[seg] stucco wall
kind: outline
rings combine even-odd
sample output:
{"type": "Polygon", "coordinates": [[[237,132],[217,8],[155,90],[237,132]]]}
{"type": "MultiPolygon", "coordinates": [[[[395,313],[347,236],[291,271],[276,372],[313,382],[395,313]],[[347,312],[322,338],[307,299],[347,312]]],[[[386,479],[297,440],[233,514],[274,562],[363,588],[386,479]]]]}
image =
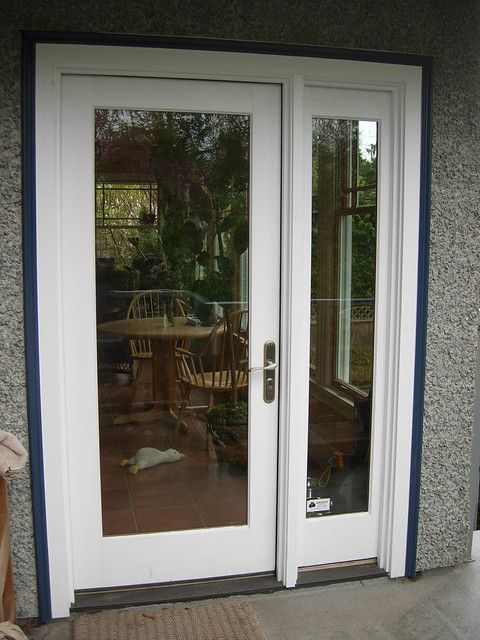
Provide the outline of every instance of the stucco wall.
{"type": "MultiPolygon", "coordinates": [[[[0,427],[9,429],[27,441],[23,347],[22,302],[20,142],[20,29],[36,29],[181,35],[301,43],[368,49],[435,54],[431,260],[426,395],[418,564],[420,569],[460,562],[466,557],[469,517],[469,465],[472,432],[477,313],[477,294],[479,256],[479,174],[478,151],[480,123],[479,4],[474,0],[453,3],[449,0],[361,0],[296,0],[182,0],[113,0],[74,2],[70,0],[21,0],[0,6],[0,398],[0,427]]],[[[11,507],[18,609],[21,616],[36,614],[36,590],[29,478],[28,472],[11,482],[11,507]]]]}

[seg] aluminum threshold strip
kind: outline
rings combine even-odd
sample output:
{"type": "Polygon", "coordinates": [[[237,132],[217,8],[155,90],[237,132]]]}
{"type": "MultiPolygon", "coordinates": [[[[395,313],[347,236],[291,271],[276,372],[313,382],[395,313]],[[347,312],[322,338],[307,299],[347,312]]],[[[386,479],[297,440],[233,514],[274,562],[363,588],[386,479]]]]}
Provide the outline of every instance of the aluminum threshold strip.
{"type": "MultiPolygon", "coordinates": [[[[245,576],[150,585],[141,585],[79,591],[75,592],[75,602],[72,607],[72,612],[96,609],[117,608],[129,606],[142,606],[155,604],[190,601],[239,595],[249,595],[279,591],[285,588],[282,583],[278,582],[273,572],[245,576]]],[[[296,588],[379,577],[387,575],[374,563],[348,563],[340,565],[332,565],[300,571],[296,588]]]]}

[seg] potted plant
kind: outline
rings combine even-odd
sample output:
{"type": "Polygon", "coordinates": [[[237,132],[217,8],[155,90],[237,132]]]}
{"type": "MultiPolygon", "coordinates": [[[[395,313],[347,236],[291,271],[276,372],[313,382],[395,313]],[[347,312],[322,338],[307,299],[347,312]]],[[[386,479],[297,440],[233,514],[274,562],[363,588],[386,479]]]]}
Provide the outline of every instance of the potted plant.
{"type": "Polygon", "coordinates": [[[216,404],[207,410],[206,414],[207,426],[216,450],[218,463],[244,468],[248,462],[248,406],[246,401],[235,401],[216,404]]]}

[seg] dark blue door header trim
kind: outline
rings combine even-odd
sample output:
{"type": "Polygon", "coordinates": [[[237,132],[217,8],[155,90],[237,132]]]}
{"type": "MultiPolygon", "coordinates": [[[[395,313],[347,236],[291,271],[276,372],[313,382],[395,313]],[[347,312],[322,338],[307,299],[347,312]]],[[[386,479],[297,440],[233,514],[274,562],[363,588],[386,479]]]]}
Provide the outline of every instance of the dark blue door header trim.
{"type": "Polygon", "coordinates": [[[212,39],[114,34],[35,31],[23,31],[22,36],[22,137],[23,243],[26,375],[32,483],[32,491],[39,611],[41,622],[51,619],[51,608],[42,447],[38,335],[36,228],[35,174],[35,51],[38,43],[147,47],[256,53],[337,59],[420,66],[423,71],[423,88],[420,228],[415,383],[408,534],[407,545],[406,576],[415,575],[422,436],[428,278],[429,220],[431,157],[431,57],[413,54],[355,50],[304,45],[212,39]]]}
{"type": "Polygon", "coordinates": [[[24,38],[28,38],[35,43],[100,45],[105,46],[124,46],[150,48],[167,48],[214,51],[237,52],[324,58],[365,61],[369,62],[411,65],[422,67],[430,61],[432,57],[411,53],[363,50],[317,46],[313,45],[275,43],[206,38],[197,38],[174,36],[137,35],[108,33],[57,32],[43,31],[27,31],[22,32],[24,38]]]}

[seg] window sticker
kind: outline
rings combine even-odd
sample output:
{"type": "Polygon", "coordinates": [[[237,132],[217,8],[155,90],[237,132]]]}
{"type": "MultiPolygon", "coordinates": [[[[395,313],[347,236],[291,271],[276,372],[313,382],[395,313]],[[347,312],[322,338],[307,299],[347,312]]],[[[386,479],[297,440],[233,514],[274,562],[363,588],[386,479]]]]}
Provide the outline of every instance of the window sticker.
{"type": "Polygon", "coordinates": [[[331,508],[331,498],[313,498],[306,501],[306,509],[307,513],[321,513],[330,512],[331,508]]]}

